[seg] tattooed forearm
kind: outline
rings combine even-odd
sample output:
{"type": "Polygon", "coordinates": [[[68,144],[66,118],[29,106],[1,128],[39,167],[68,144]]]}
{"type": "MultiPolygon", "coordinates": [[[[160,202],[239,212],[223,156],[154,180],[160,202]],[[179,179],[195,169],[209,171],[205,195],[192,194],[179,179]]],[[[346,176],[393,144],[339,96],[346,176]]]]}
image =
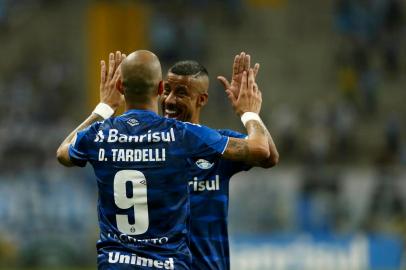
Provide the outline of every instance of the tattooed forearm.
{"type": "Polygon", "coordinates": [[[246,126],[248,133],[249,136],[254,133],[258,133],[262,136],[266,135],[267,131],[267,130],[263,124],[257,121],[253,120],[254,121],[248,121],[246,126]]]}
{"type": "Polygon", "coordinates": [[[250,165],[268,168],[273,166],[278,163],[279,156],[274,143],[270,134],[266,127],[262,122],[254,120],[246,122],[246,127],[248,135],[248,139],[229,138],[229,142],[223,154],[224,158],[243,162],[250,165]]]}
{"type": "Polygon", "coordinates": [[[248,122],[247,123],[247,130],[250,138],[254,136],[258,138],[258,135],[267,137],[266,138],[270,155],[267,161],[261,165],[265,167],[270,167],[276,165],[279,161],[279,154],[277,150],[274,142],[271,135],[266,127],[262,122],[254,121],[250,121],[248,122]]]}
{"type": "Polygon", "coordinates": [[[252,134],[258,134],[265,135],[266,137],[270,155],[267,161],[261,165],[264,167],[271,167],[275,165],[279,162],[279,154],[278,152],[275,144],[270,133],[264,124],[257,121],[249,121],[247,124],[247,130],[249,135],[252,134]]]}
{"type": "Polygon", "coordinates": [[[261,122],[255,121],[249,121],[246,125],[247,130],[248,134],[248,139],[229,138],[229,142],[227,146],[226,150],[223,154],[224,158],[233,160],[238,161],[242,161],[248,164],[256,165],[267,155],[269,155],[267,138],[266,134],[266,130],[261,122]]]}
{"type": "Polygon", "coordinates": [[[57,158],[60,163],[66,166],[73,166],[73,164],[70,160],[69,153],[69,146],[74,140],[76,136],[76,133],[86,128],[96,121],[102,120],[101,116],[97,115],[98,114],[93,113],[81,124],[66,137],[57,150],[57,158]]]}
{"type": "MultiPolygon", "coordinates": [[[[266,134],[268,141],[269,146],[271,151],[275,152],[275,155],[279,155],[277,151],[276,146],[271,135],[268,130],[266,130],[266,134]]],[[[272,152],[271,153],[272,155],[272,152]]]]}
{"type": "Polygon", "coordinates": [[[258,121],[253,120],[246,123],[246,127],[248,135],[248,139],[239,139],[230,137],[228,145],[223,155],[224,158],[238,161],[242,161],[247,164],[254,166],[260,166],[266,168],[271,167],[278,163],[279,155],[276,149],[276,147],[269,132],[264,124],[258,121]]]}
{"type": "Polygon", "coordinates": [[[68,135],[62,143],[63,144],[68,144],[72,143],[73,140],[77,133],[82,130],[86,128],[95,122],[103,120],[104,119],[100,116],[94,113],[93,113],[83,122],[74,130],[68,135]]]}

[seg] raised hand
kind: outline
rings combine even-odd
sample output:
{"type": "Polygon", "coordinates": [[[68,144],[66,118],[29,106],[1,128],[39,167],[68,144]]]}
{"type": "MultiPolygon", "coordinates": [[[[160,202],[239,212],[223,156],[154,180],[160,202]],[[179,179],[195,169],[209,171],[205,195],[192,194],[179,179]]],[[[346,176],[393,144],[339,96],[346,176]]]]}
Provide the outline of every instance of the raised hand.
{"type": "MultiPolygon", "coordinates": [[[[225,77],[221,76],[216,77],[222,84],[225,90],[230,90],[233,94],[236,99],[237,99],[240,88],[243,71],[249,72],[250,67],[251,63],[250,55],[245,53],[246,52],[241,52],[240,54],[235,56],[233,66],[231,84],[225,77]]],[[[257,62],[253,67],[254,76],[255,78],[259,70],[260,66],[257,62]]]]}
{"type": "Polygon", "coordinates": [[[101,61],[101,70],[100,93],[100,102],[104,103],[109,105],[115,112],[119,106],[124,102],[124,98],[122,94],[116,88],[116,84],[121,75],[119,66],[126,56],[119,51],[115,53],[109,53],[109,61],[108,72],[107,69],[106,64],[104,60],[101,61]]]}
{"type": "Polygon", "coordinates": [[[226,89],[226,92],[235,112],[240,116],[246,112],[253,112],[259,114],[261,109],[262,101],[262,94],[257,85],[255,79],[254,71],[251,67],[248,72],[244,71],[242,72],[240,88],[238,92],[238,96],[236,98],[234,92],[230,89],[226,89]]]}

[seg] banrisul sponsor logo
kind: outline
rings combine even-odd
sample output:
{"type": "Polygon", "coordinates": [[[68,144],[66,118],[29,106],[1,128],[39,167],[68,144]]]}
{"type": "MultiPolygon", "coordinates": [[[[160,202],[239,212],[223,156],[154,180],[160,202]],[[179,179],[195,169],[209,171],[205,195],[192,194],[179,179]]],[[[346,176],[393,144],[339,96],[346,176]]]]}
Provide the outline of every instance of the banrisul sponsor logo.
{"type": "Polygon", "coordinates": [[[116,129],[112,129],[108,130],[108,134],[103,134],[103,131],[99,131],[96,136],[94,141],[102,143],[102,142],[113,143],[125,143],[132,142],[136,143],[149,142],[173,142],[176,140],[175,135],[173,128],[170,128],[170,130],[166,132],[154,132],[149,129],[147,133],[139,135],[134,135],[122,134],[116,129]]]}
{"type": "Polygon", "coordinates": [[[216,174],[215,179],[209,180],[198,180],[198,178],[196,177],[191,181],[189,181],[189,185],[193,190],[194,191],[213,191],[220,190],[220,185],[219,175],[217,175],[216,174]]]}
{"type": "Polygon", "coordinates": [[[119,252],[109,252],[108,255],[108,262],[111,264],[123,264],[141,266],[150,268],[155,269],[171,269],[169,270],[175,269],[174,264],[174,260],[173,258],[169,258],[165,260],[155,260],[151,258],[147,258],[139,256],[135,254],[123,254],[119,252]]]}
{"type": "Polygon", "coordinates": [[[208,169],[212,168],[213,164],[214,166],[214,162],[212,163],[211,163],[208,161],[204,159],[199,159],[196,161],[196,165],[201,169],[207,170],[208,169]]]}

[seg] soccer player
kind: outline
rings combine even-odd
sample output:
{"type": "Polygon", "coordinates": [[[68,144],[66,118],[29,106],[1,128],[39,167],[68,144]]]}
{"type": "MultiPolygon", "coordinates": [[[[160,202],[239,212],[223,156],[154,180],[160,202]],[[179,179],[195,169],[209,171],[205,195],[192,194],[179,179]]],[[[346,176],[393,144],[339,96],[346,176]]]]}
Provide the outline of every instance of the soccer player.
{"type": "Polygon", "coordinates": [[[241,116],[248,133],[248,139],[243,140],[220,135],[219,133],[204,126],[183,122],[158,116],[158,97],[163,91],[161,66],[157,57],[149,51],[141,50],[132,53],[123,60],[120,52],[110,54],[108,74],[103,61],[101,67],[100,103],[86,120],[70,133],[57,150],[57,157],[60,163],[66,166],[84,166],[88,162],[92,165],[97,179],[98,191],[98,214],[100,230],[100,239],[97,244],[98,260],[98,269],[191,269],[191,256],[189,248],[188,222],[189,216],[188,172],[193,165],[188,162],[193,158],[211,156],[222,156],[229,159],[260,164],[270,156],[265,129],[258,115],[262,103],[260,91],[254,87],[254,74],[252,69],[242,76],[240,93],[237,99],[232,100],[232,104],[237,114],[241,116]],[[111,117],[123,101],[122,96],[125,100],[126,112],[118,117],[111,117]]]}
{"type": "MultiPolygon", "coordinates": [[[[252,165],[258,165],[264,167],[271,167],[278,162],[278,153],[271,136],[267,131],[270,156],[260,164],[254,164],[247,162],[241,162],[222,159],[218,160],[214,157],[205,157],[201,156],[192,160],[193,167],[190,173],[190,178],[189,182],[191,195],[190,201],[191,205],[191,241],[190,246],[192,254],[192,269],[223,270],[230,269],[229,249],[227,225],[229,194],[229,179],[235,174],[241,171],[250,169],[252,165]]],[[[209,77],[206,68],[194,61],[182,61],[176,63],[169,69],[164,86],[164,91],[161,97],[161,106],[164,116],[174,118],[178,120],[199,124],[201,110],[208,100],[209,77]]],[[[218,77],[233,96],[238,97],[243,72],[249,70],[251,57],[243,52],[235,57],[231,84],[223,77],[218,77]]],[[[245,139],[246,135],[230,130],[218,130],[221,135],[245,139]]],[[[256,74],[260,66],[256,64],[254,68],[256,74]]]]}

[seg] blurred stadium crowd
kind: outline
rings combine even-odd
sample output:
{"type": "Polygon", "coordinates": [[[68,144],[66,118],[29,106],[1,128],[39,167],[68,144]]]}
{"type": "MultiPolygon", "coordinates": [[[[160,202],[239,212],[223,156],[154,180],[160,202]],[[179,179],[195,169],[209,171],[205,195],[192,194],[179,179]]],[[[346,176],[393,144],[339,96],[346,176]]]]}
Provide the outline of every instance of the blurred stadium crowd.
{"type": "MultiPolygon", "coordinates": [[[[406,126],[406,99],[405,2],[400,0],[339,0],[331,1],[313,0],[306,4],[301,1],[273,0],[179,1],[170,4],[166,1],[156,1],[152,4],[140,1],[121,1],[122,5],[143,4],[149,8],[150,16],[147,27],[149,48],[161,58],[165,69],[175,61],[183,59],[194,59],[202,62],[208,69],[211,77],[210,104],[203,114],[204,123],[215,128],[225,127],[241,130],[239,121],[233,114],[215,77],[221,74],[230,76],[233,55],[246,49],[262,65],[258,79],[264,95],[263,117],[268,124],[281,154],[281,166],[266,172],[255,169],[249,176],[259,180],[249,183],[243,174],[231,184],[230,227],[232,233],[271,233],[283,231],[320,232],[380,232],[395,233],[406,239],[406,126]],[[247,188],[256,196],[251,199],[245,195],[247,188]],[[301,11],[310,7],[314,11],[301,11]]],[[[14,1],[0,0],[0,141],[0,265],[48,264],[55,265],[64,261],[91,264],[94,243],[97,238],[95,205],[96,201],[95,184],[90,173],[64,170],[55,163],[55,150],[64,134],[89,112],[86,66],[86,37],[88,29],[84,26],[88,10],[104,1],[63,1],[29,0],[14,1]],[[76,241],[87,243],[80,252],[73,252],[72,247],[76,241]]]]}

